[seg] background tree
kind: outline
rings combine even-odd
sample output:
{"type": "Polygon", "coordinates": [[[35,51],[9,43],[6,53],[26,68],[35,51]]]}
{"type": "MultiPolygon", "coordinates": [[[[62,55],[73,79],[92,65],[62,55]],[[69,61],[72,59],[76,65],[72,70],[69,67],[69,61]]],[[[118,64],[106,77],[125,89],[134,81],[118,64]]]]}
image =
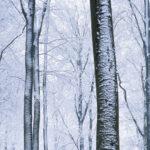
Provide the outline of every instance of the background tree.
{"type": "Polygon", "coordinates": [[[40,17],[37,13],[37,9],[36,5],[37,1],[33,0],[31,1],[27,1],[27,4],[21,0],[20,0],[21,8],[22,8],[22,12],[25,18],[26,22],[26,54],[25,58],[26,66],[26,73],[25,86],[24,107],[24,150],[29,150],[33,149],[34,150],[38,150],[39,148],[39,135],[40,115],[40,87],[39,66],[39,39],[42,27],[42,25],[47,5],[47,1],[44,2],[43,8],[40,17]],[[33,86],[34,88],[34,118],[32,122],[32,98],[33,86]],[[26,11],[25,5],[28,5],[27,9],[26,11]],[[32,124],[33,122],[33,126],[32,128],[32,124]],[[33,134],[32,132],[33,129],[33,134]]]}

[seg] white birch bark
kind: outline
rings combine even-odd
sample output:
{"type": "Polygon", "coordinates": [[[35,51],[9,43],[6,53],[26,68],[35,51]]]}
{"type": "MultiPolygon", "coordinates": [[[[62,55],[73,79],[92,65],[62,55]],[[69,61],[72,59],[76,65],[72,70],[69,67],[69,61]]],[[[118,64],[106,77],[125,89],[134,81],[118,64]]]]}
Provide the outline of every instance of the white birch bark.
{"type": "Polygon", "coordinates": [[[53,103],[54,109],[54,113],[55,111],[54,116],[54,150],[58,150],[59,149],[58,145],[59,147],[59,143],[58,130],[58,110],[59,108],[57,106],[56,95],[55,94],[57,93],[53,93],[53,98],[54,96],[53,100],[54,99],[53,103]]]}
{"type": "Polygon", "coordinates": [[[34,58],[34,113],[33,128],[33,150],[38,150],[39,148],[39,133],[40,117],[40,85],[39,70],[39,36],[36,32],[34,35],[34,49],[35,53],[34,58]]]}
{"type": "Polygon", "coordinates": [[[20,0],[22,11],[26,21],[26,43],[25,60],[25,67],[26,71],[25,76],[25,83],[24,100],[24,150],[32,150],[32,103],[33,79],[33,64],[34,50],[33,46],[34,36],[34,21],[35,5],[35,1],[33,0],[28,1],[28,7],[26,11],[25,11],[22,0],[20,0]]]}
{"type": "Polygon", "coordinates": [[[49,17],[50,9],[49,7],[50,3],[48,2],[47,8],[47,12],[46,16],[45,25],[46,30],[45,31],[45,36],[44,43],[45,41],[44,50],[44,64],[43,79],[43,138],[44,146],[44,150],[48,150],[48,136],[47,134],[48,130],[47,132],[48,122],[47,106],[47,52],[48,44],[47,46],[48,41],[49,27],[49,17]]]}
{"type": "Polygon", "coordinates": [[[39,62],[39,38],[40,36],[43,23],[43,21],[45,14],[47,6],[47,1],[48,0],[44,1],[43,9],[40,16],[39,16],[36,14],[35,13],[34,20],[34,44],[33,42],[34,48],[34,112],[33,129],[33,137],[32,150],[39,150],[39,136],[40,120],[40,78],[39,67],[40,69],[39,62]]]}

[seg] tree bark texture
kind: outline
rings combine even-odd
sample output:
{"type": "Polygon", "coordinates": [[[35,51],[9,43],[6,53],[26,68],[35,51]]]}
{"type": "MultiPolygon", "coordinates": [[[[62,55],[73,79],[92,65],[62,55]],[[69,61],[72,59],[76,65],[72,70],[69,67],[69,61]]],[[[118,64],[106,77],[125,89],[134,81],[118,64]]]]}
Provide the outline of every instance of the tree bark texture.
{"type": "Polygon", "coordinates": [[[26,31],[26,43],[25,60],[25,66],[26,70],[25,79],[25,84],[24,101],[24,150],[32,150],[32,103],[33,79],[33,64],[34,50],[33,46],[34,38],[34,18],[35,4],[34,0],[30,0],[28,3],[28,10],[27,14],[26,31]]]}
{"type": "Polygon", "coordinates": [[[94,54],[95,66],[96,83],[97,97],[97,132],[96,149],[99,150],[119,150],[119,131],[118,122],[119,118],[118,111],[118,98],[117,79],[116,66],[115,49],[114,45],[113,28],[112,18],[111,1],[109,0],[91,0],[91,11],[92,23],[93,45],[94,54]]]}

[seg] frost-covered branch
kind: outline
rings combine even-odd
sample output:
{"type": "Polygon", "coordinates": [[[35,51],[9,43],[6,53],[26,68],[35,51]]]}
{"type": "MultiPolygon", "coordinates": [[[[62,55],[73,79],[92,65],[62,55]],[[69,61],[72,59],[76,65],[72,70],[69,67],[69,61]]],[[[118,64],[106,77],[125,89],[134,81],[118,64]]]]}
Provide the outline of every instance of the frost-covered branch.
{"type": "Polygon", "coordinates": [[[85,70],[89,60],[89,54],[88,52],[85,63],[82,70],[82,74],[83,74],[85,70]]]}
{"type": "Polygon", "coordinates": [[[22,30],[22,32],[11,40],[0,52],[0,62],[1,62],[3,55],[5,51],[11,44],[15,42],[16,39],[20,37],[23,33],[25,29],[26,25],[25,25],[22,30]]]}
{"type": "Polygon", "coordinates": [[[48,3],[48,0],[45,0],[43,4],[43,7],[41,17],[39,29],[38,33],[40,36],[41,31],[44,18],[46,11],[48,3]]]}
{"type": "Polygon", "coordinates": [[[133,6],[137,11],[139,15],[140,15],[143,22],[145,25],[144,17],[141,12],[136,5],[132,2],[131,2],[133,6]]]}
{"type": "Polygon", "coordinates": [[[23,2],[24,1],[20,0],[21,9],[24,16],[27,21],[27,14],[24,7],[23,2]]]}
{"type": "MultiPolygon", "coordinates": [[[[145,42],[142,32],[138,19],[138,18],[134,10],[132,1],[130,0],[128,0],[131,10],[135,20],[138,31],[140,36],[143,43],[144,45],[145,42]]],[[[134,4],[134,6],[135,6],[135,5],[134,4]]]]}
{"type": "Polygon", "coordinates": [[[87,104],[86,102],[86,107],[83,114],[81,122],[82,120],[82,123],[85,119],[85,117],[87,113],[88,107],[89,109],[89,105],[91,101],[92,94],[94,90],[94,79],[95,81],[94,75],[92,81],[90,88],[89,98],[87,104]]]}
{"type": "Polygon", "coordinates": [[[122,86],[122,82],[120,77],[118,73],[118,79],[119,83],[118,83],[120,88],[123,92],[125,102],[130,114],[135,125],[140,135],[143,137],[144,135],[137,122],[137,121],[134,116],[129,105],[127,97],[127,93],[126,89],[122,86]]]}
{"type": "Polygon", "coordinates": [[[58,109],[59,114],[63,122],[63,123],[66,128],[69,135],[69,136],[78,150],[79,150],[78,144],[77,144],[75,140],[68,127],[66,123],[62,114],[60,110],[58,109]]]}

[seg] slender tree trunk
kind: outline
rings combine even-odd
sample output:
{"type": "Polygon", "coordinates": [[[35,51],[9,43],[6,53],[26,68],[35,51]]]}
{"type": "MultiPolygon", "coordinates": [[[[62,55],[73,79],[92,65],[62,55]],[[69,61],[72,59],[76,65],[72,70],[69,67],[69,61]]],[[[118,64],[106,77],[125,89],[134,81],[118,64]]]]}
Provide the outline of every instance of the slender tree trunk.
{"type": "Polygon", "coordinates": [[[88,138],[89,144],[89,150],[92,150],[92,128],[93,124],[92,115],[92,99],[91,102],[89,104],[89,134],[88,138]]]}
{"type": "Polygon", "coordinates": [[[39,70],[39,34],[35,32],[34,37],[34,47],[35,51],[34,60],[34,113],[33,128],[33,150],[39,150],[39,133],[40,117],[40,85],[39,70]]]}
{"type": "Polygon", "coordinates": [[[93,117],[92,104],[92,94],[94,90],[94,75],[93,77],[93,81],[92,81],[90,93],[89,98],[89,131],[88,140],[89,146],[89,150],[92,150],[93,142],[92,135],[93,121],[93,117]]]}
{"type": "Polygon", "coordinates": [[[8,150],[8,146],[7,139],[7,129],[5,132],[5,143],[4,150],[8,150]]]}
{"type": "Polygon", "coordinates": [[[59,143],[58,130],[58,111],[56,97],[54,92],[53,95],[54,99],[53,103],[55,115],[54,113],[54,150],[58,150],[59,149],[58,145],[59,147],[59,143]]]}
{"type": "Polygon", "coordinates": [[[35,50],[34,57],[34,112],[33,129],[33,137],[32,150],[39,150],[39,136],[40,120],[40,74],[39,57],[39,38],[40,36],[43,23],[43,21],[47,7],[47,0],[43,2],[43,9],[40,17],[36,14],[35,13],[34,20],[35,18],[34,23],[35,23],[34,26],[34,52],[35,50]],[[40,20],[38,23],[38,19],[40,20]],[[38,17],[40,18],[37,18],[38,17]]]}
{"type": "Polygon", "coordinates": [[[119,118],[118,111],[118,98],[117,81],[116,66],[115,49],[114,45],[113,28],[112,20],[111,1],[109,0],[91,0],[91,9],[92,25],[93,39],[93,43],[95,66],[96,81],[97,99],[97,132],[96,149],[99,150],[119,150],[119,131],[118,122],[119,118]]]}
{"type": "Polygon", "coordinates": [[[82,55],[81,57],[82,53],[81,55],[82,51],[82,48],[81,43],[79,48],[78,55],[77,65],[78,77],[78,114],[79,120],[78,118],[79,128],[79,146],[80,150],[84,150],[84,143],[83,128],[83,120],[84,122],[83,117],[83,91],[82,87],[83,89],[82,82],[82,67],[83,69],[82,64],[82,55]]]}
{"type": "Polygon", "coordinates": [[[79,123],[79,140],[80,150],[84,150],[84,141],[83,128],[83,123],[81,123],[83,122],[79,123]]]}
{"type": "Polygon", "coordinates": [[[47,134],[48,130],[47,132],[48,121],[47,106],[47,45],[48,41],[49,29],[49,15],[50,11],[49,7],[49,3],[48,2],[47,8],[46,23],[45,22],[46,26],[45,37],[44,43],[45,41],[44,50],[44,64],[43,79],[43,136],[44,146],[44,150],[48,150],[48,136],[47,134]]]}
{"type": "Polygon", "coordinates": [[[41,31],[43,20],[45,13],[47,5],[47,1],[45,1],[43,6],[43,10],[40,17],[40,22],[38,23],[36,19],[37,14],[35,12],[35,0],[28,0],[27,3],[27,9],[24,5],[23,1],[21,0],[20,0],[21,8],[26,21],[26,44],[25,63],[26,73],[25,78],[25,82],[24,103],[24,150],[39,150],[39,135],[40,115],[40,88],[39,67],[39,38],[41,31]],[[32,120],[32,104],[33,86],[34,88],[34,120],[32,120]],[[39,23],[41,25],[38,27],[39,23]]]}
{"type": "Polygon", "coordinates": [[[28,3],[29,8],[27,17],[26,28],[26,44],[25,61],[25,70],[26,68],[25,83],[24,100],[24,150],[32,150],[32,96],[33,78],[33,62],[34,50],[33,46],[34,36],[34,18],[35,4],[34,0],[30,0],[28,3]]]}
{"type": "Polygon", "coordinates": [[[144,121],[146,121],[145,128],[146,131],[145,132],[146,139],[145,140],[146,146],[146,150],[149,150],[150,148],[150,9],[149,0],[145,0],[145,30],[146,28],[145,32],[146,40],[145,48],[146,54],[145,58],[146,62],[146,86],[145,84],[146,90],[146,112],[145,116],[146,120],[144,121]]]}

